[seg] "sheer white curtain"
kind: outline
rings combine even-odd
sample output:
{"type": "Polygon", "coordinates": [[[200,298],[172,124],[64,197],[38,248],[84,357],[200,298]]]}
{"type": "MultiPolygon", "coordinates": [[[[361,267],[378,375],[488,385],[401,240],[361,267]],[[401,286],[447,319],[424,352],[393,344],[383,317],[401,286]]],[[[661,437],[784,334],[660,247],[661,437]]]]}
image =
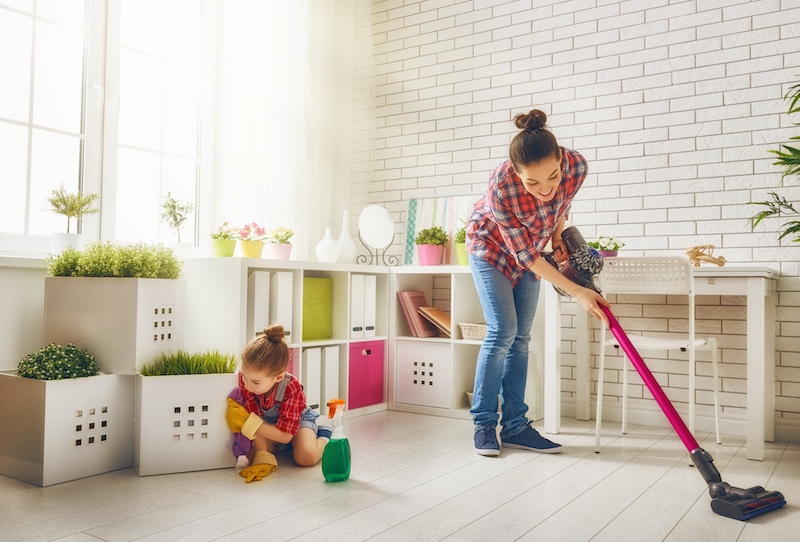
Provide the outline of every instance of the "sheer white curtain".
{"type": "Polygon", "coordinates": [[[313,259],[313,247],[323,237],[325,227],[331,227],[335,237],[339,233],[342,210],[349,208],[351,190],[353,129],[353,88],[355,45],[355,0],[227,0],[219,3],[215,131],[213,209],[209,229],[226,220],[236,224],[255,221],[269,228],[287,226],[295,231],[293,259],[313,259]]]}

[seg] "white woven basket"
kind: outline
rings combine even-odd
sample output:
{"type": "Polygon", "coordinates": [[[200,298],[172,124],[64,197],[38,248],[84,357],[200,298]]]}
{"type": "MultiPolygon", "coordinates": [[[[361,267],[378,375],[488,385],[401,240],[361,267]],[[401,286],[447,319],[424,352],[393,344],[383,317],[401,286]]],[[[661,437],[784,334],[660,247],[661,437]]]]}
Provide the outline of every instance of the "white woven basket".
{"type": "Polygon", "coordinates": [[[460,327],[463,339],[468,340],[483,340],[486,332],[486,324],[464,323],[460,323],[459,326],[460,327]]]}

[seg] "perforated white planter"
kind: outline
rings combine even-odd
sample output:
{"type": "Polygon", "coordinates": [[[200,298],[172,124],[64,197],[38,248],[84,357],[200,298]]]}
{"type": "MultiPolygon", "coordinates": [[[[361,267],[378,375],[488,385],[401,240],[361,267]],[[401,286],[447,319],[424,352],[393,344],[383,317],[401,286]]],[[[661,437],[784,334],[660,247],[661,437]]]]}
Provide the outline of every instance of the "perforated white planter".
{"type": "Polygon", "coordinates": [[[237,374],[209,374],[203,375],[154,376],[136,375],[134,439],[134,466],[140,476],[234,467],[236,462],[232,452],[233,435],[226,423],[227,396],[237,385],[237,374]]]}
{"type": "Polygon", "coordinates": [[[46,486],[132,466],[133,406],[134,376],[106,374],[86,378],[46,381],[17,377],[14,372],[0,372],[0,474],[41,486],[46,486]]]}
{"type": "Polygon", "coordinates": [[[71,342],[88,351],[95,357],[102,373],[135,374],[136,369],[149,362],[158,354],[183,348],[185,309],[185,281],[161,279],[68,277],[45,277],[45,343],[65,344],[71,342]]]}

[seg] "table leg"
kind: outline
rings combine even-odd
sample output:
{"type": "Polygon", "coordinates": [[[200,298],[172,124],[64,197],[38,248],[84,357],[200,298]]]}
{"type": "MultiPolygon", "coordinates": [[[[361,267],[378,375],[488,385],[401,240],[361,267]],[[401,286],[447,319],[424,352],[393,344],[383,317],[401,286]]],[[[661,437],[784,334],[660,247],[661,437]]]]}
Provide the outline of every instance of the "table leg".
{"type": "Polygon", "coordinates": [[[765,292],[764,288],[769,288],[761,278],[749,278],[747,282],[747,410],[746,418],[747,459],[763,461],[765,456],[765,440],[774,441],[774,375],[775,299],[774,292],[765,292]]]}
{"type": "Polygon", "coordinates": [[[561,327],[560,296],[548,282],[542,285],[545,298],[545,308],[544,367],[544,431],[549,434],[558,434],[560,430],[561,406],[561,327]]]}

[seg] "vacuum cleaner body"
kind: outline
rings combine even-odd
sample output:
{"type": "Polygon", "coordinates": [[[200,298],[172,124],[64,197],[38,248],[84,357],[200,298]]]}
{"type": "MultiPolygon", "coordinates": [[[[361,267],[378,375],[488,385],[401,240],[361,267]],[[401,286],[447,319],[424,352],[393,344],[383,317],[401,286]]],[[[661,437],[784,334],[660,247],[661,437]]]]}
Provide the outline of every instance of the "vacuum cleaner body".
{"type": "MultiPolygon", "coordinates": [[[[710,455],[700,447],[630,340],[609,308],[600,305],[608,319],[610,330],[668,419],[689,452],[692,460],[708,485],[712,511],[723,516],[744,521],[784,506],[786,502],[781,492],[767,490],[759,486],[744,489],[735,487],[723,481],[710,455]]],[[[564,230],[562,237],[571,257],[564,264],[558,265],[550,255],[545,257],[566,276],[578,284],[602,293],[594,281],[594,276],[599,273],[603,265],[601,256],[587,245],[576,228],[571,227],[564,230]]],[[[563,291],[556,289],[563,295],[563,291]]]]}

